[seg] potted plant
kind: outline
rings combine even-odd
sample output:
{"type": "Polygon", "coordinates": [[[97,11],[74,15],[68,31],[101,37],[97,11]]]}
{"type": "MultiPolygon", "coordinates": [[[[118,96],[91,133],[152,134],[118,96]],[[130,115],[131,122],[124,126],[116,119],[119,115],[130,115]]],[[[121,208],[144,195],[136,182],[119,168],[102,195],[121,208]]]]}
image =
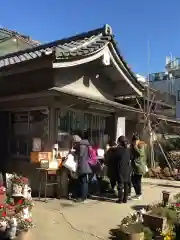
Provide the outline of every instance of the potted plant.
{"type": "Polygon", "coordinates": [[[122,225],[119,232],[119,239],[126,240],[144,240],[144,230],[143,225],[139,223],[134,223],[136,224],[130,224],[126,226],[124,224],[124,226],[122,225]]]}
{"type": "Polygon", "coordinates": [[[155,206],[148,212],[143,215],[144,223],[144,225],[149,227],[153,230],[155,231],[158,229],[162,232],[164,232],[167,228],[168,225],[172,226],[176,221],[177,217],[177,212],[167,207],[155,206]]]}
{"type": "Polygon", "coordinates": [[[19,234],[24,231],[26,232],[31,228],[34,226],[32,219],[33,218],[27,218],[25,219],[21,218],[20,214],[17,220],[18,222],[18,226],[19,234]]]}

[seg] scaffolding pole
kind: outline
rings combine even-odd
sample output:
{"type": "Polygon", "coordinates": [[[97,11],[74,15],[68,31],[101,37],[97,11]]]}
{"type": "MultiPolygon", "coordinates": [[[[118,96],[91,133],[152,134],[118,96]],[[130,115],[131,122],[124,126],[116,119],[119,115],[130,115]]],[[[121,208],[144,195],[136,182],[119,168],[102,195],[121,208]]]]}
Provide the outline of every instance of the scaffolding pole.
{"type": "Polygon", "coordinates": [[[152,106],[150,99],[150,83],[149,79],[150,69],[150,44],[148,40],[147,44],[148,56],[148,63],[147,61],[148,67],[148,76],[147,81],[148,79],[147,92],[147,111],[146,115],[147,119],[147,123],[146,125],[148,129],[147,132],[148,132],[149,144],[150,150],[149,148],[150,156],[150,168],[155,167],[154,154],[153,137],[152,129],[151,124],[150,114],[151,108],[151,104],[152,106]]]}

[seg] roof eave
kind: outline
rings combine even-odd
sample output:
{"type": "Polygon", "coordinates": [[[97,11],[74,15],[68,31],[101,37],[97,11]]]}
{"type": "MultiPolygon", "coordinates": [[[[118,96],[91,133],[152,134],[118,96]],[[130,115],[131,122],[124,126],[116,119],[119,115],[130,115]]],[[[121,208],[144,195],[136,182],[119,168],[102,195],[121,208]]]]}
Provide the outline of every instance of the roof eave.
{"type": "Polygon", "coordinates": [[[139,82],[135,82],[129,74],[128,71],[123,64],[122,60],[119,57],[119,56],[116,51],[113,47],[112,43],[109,43],[109,52],[111,60],[113,64],[124,79],[140,97],[141,96],[143,95],[143,90],[142,86],[137,83],[139,82]]]}
{"type": "Polygon", "coordinates": [[[139,88],[143,91],[144,90],[144,86],[138,81],[136,76],[128,66],[128,64],[127,64],[122,56],[119,51],[116,43],[114,38],[113,36],[111,42],[110,47],[117,56],[116,56],[119,60],[125,71],[126,71],[130,78],[132,78],[132,79],[134,82],[138,87],[139,88]]]}

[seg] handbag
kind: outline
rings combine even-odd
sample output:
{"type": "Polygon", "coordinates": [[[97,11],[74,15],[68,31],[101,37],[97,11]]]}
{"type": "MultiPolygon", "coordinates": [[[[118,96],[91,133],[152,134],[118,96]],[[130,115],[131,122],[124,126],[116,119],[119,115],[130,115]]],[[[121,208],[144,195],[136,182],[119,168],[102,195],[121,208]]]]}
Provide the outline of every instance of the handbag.
{"type": "Polygon", "coordinates": [[[77,168],[77,161],[75,161],[74,156],[73,154],[69,153],[63,162],[62,165],[69,170],[73,172],[76,172],[77,168]]]}

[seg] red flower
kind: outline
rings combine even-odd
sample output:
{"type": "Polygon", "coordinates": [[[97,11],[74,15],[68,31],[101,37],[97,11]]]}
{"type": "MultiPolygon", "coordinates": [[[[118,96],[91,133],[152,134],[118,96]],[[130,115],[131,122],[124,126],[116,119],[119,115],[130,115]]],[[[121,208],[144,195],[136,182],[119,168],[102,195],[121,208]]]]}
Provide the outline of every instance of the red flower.
{"type": "Polygon", "coordinates": [[[0,205],[0,209],[4,208],[4,205],[0,205]]]}
{"type": "Polygon", "coordinates": [[[28,179],[24,177],[22,177],[21,180],[24,184],[27,184],[28,183],[28,179]]]}
{"type": "Polygon", "coordinates": [[[23,202],[21,198],[19,201],[18,199],[18,204],[21,205],[22,205],[22,201],[23,202]]]}
{"type": "Polygon", "coordinates": [[[6,190],[7,189],[3,186],[0,186],[0,190],[1,192],[5,192],[6,190]]]}
{"type": "Polygon", "coordinates": [[[2,212],[1,216],[2,214],[2,217],[4,217],[6,216],[6,212],[2,212]]]}
{"type": "Polygon", "coordinates": [[[176,207],[180,207],[180,203],[176,203],[176,207]]]}

